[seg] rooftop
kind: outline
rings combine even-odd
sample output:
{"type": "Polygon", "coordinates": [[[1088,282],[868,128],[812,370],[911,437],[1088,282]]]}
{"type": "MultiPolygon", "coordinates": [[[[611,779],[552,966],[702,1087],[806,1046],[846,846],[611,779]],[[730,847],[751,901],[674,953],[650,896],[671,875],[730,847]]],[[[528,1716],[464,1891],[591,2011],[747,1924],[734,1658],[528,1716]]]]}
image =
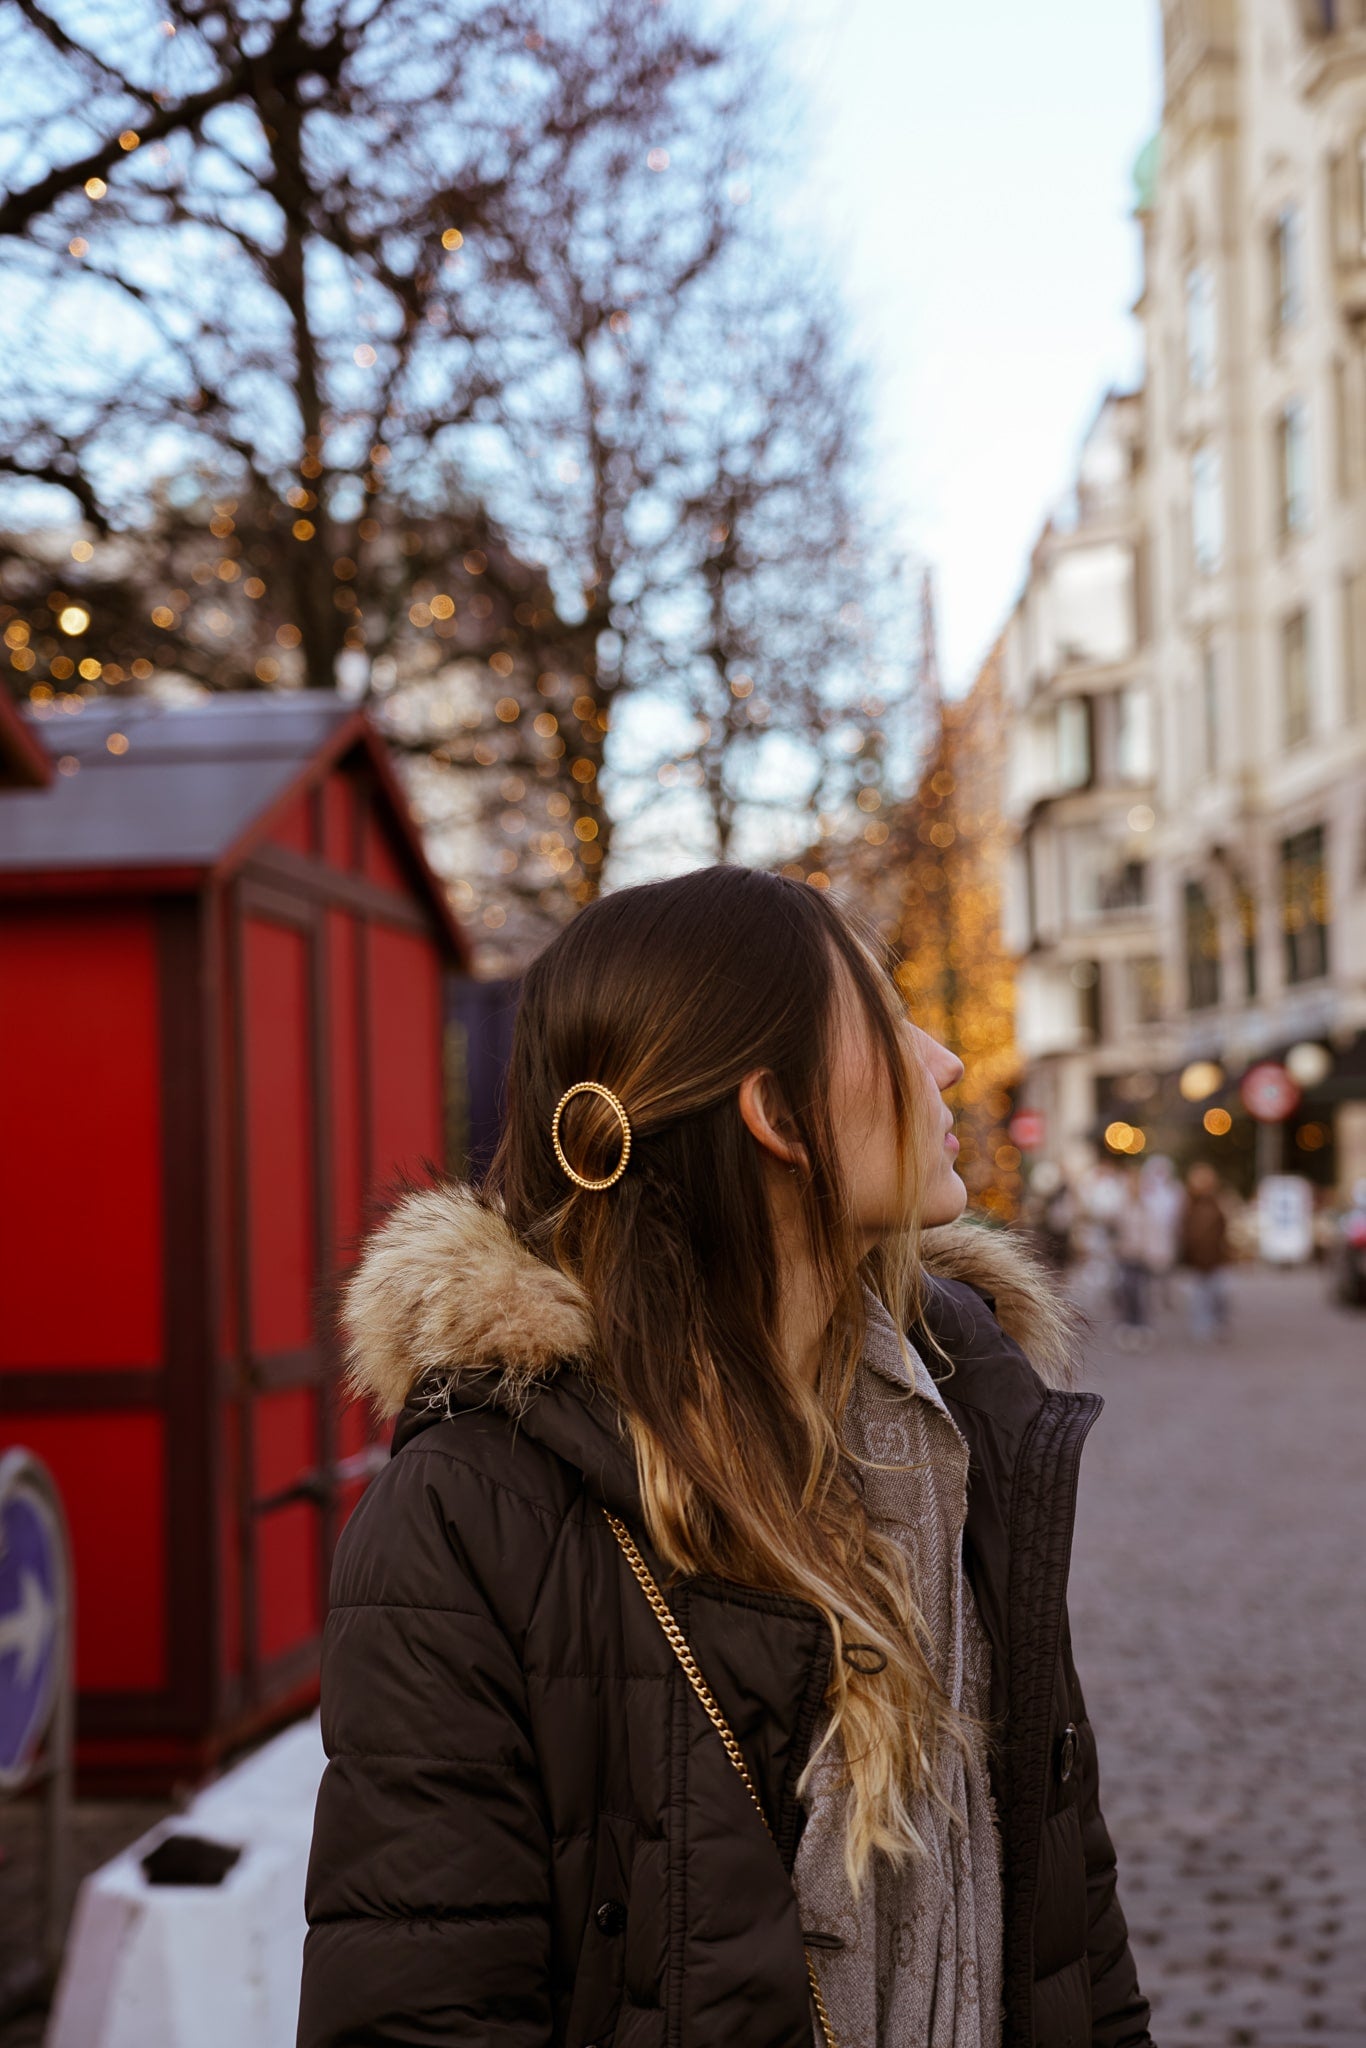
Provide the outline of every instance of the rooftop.
{"type": "Polygon", "coordinates": [[[50,787],[14,792],[0,804],[0,872],[52,868],[127,867],[211,869],[229,852],[251,823],[284,794],[310,761],[358,717],[354,708],[328,696],[285,698],[255,693],[215,698],[201,705],[168,707],[150,699],[91,699],[78,713],[21,714],[21,722],[60,765],[50,787]]]}

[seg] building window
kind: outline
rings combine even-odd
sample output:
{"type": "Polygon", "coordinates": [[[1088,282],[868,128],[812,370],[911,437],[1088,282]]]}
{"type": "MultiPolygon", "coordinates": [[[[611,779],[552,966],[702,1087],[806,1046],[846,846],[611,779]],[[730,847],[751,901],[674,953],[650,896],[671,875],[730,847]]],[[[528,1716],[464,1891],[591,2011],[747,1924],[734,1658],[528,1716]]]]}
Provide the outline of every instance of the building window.
{"type": "Polygon", "coordinates": [[[1299,745],[1308,738],[1311,727],[1311,654],[1308,612],[1301,609],[1289,615],[1282,623],[1282,735],[1285,746],[1299,745]]]}
{"type": "Polygon", "coordinates": [[[1286,981],[1292,985],[1321,977],[1328,972],[1328,938],[1329,916],[1324,827],[1315,826],[1285,839],[1281,846],[1281,889],[1286,981]]]}
{"type": "Polygon", "coordinates": [[[1191,459],[1191,501],[1192,549],[1197,566],[1204,575],[1212,574],[1220,567],[1224,546],[1224,521],[1221,466],[1218,448],[1210,444],[1204,444],[1194,450],[1191,459]]]}
{"type": "Polygon", "coordinates": [[[1065,700],[1058,705],[1056,721],[1057,783],[1061,790],[1070,790],[1085,787],[1091,779],[1091,740],[1089,699],[1079,697],[1065,700]]]}
{"type": "Polygon", "coordinates": [[[1118,694],[1115,757],[1116,772],[1123,782],[1145,783],[1151,780],[1154,773],[1151,695],[1145,687],[1130,687],[1118,694]]]}
{"type": "Polygon", "coordinates": [[[1157,1024],[1162,1020],[1164,982],[1162,961],[1158,955],[1138,956],[1130,962],[1130,984],[1132,1015],[1135,1022],[1141,1025],[1157,1024]]]}
{"type": "Polygon", "coordinates": [[[1241,942],[1245,997],[1250,1002],[1256,1000],[1259,992],[1258,949],[1258,926],[1256,900],[1244,877],[1235,873],[1233,880],[1233,892],[1241,942]]]}
{"type": "Polygon", "coordinates": [[[1148,900],[1148,871],[1146,862],[1131,860],[1122,863],[1102,876],[1099,885],[1099,906],[1102,911],[1111,912],[1137,909],[1145,906],[1148,900]]]}
{"type": "Polygon", "coordinates": [[[1216,652],[1211,644],[1205,643],[1201,653],[1201,715],[1204,770],[1207,776],[1216,773],[1219,751],[1218,666],[1216,652]]]}
{"type": "Polygon", "coordinates": [[[1300,213],[1298,207],[1288,206],[1279,213],[1272,227],[1270,239],[1273,329],[1280,330],[1296,322],[1301,315],[1303,284],[1302,278],[1303,242],[1300,213]]]}
{"type": "Polygon", "coordinates": [[[1206,262],[1191,264],[1185,275],[1187,374],[1192,389],[1208,389],[1214,381],[1217,345],[1215,286],[1212,267],[1206,262]]]}
{"type": "Polygon", "coordinates": [[[1221,996],[1221,969],[1218,920],[1203,884],[1198,881],[1186,881],[1184,892],[1184,927],[1188,1008],[1195,1010],[1217,1006],[1221,996]]]}
{"type": "Polygon", "coordinates": [[[1307,410],[1303,400],[1286,403],[1277,420],[1275,434],[1279,533],[1284,536],[1302,533],[1309,524],[1309,443],[1307,410]]]}

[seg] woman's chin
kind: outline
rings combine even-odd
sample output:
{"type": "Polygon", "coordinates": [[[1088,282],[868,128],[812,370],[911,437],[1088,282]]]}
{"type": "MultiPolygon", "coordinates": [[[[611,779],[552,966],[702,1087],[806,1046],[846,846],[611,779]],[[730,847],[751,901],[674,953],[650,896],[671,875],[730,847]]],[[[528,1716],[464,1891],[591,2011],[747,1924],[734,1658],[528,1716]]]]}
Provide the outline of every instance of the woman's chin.
{"type": "Polygon", "coordinates": [[[932,1228],[955,1221],[963,1214],[968,1202],[968,1191],[956,1172],[952,1169],[940,1176],[925,1204],[921,1219],[921,1228],[932,1228]]]}

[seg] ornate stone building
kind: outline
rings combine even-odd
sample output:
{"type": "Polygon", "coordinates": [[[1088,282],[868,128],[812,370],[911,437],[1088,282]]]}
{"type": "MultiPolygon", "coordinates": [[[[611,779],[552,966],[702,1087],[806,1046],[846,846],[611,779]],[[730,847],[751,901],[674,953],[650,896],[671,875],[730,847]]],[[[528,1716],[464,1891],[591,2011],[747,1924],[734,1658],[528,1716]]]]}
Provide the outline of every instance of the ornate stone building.
{"type": "Polygon", "coordinates": [[[1028,1072],[1021,1099],[1044,1115],[1042,1151],[1060,1159],[1096,1136],[1097,1106],[1108,1090],[1150,1060],[1150,1035],[1160,1013],[1161,983],[1153,916],[1155,731],[1147,610],[1143,412],[1139,396],[1114,392],[1106,397],[1084,444],[1073,494],[1044,528],[1033,553],[1023,594],[1007,626],[1002,653],[1004,692],[1012,713],[1005,813],[1013,842],[1005,933],[1017,964],[1017,1041],[1028,1072]]]}
{"type": "MultiPolygon", "coordinates": [[[[1050,790],[1040,816],[1019,815],[1022,849],[1059,835],[1087,800],[1128,821],[1114,845],[1136,923],[1119,938],[1114,878],[1101,862],[1078,995],[1076,911],[1038,895],[1022,927],[1022,1015],[1036,986],[1032,1087],[1057,1098],[1060,1137],[1096,1137],[1123,1116],[1169,1150],[1213,1149],[1232,1172],[1251,1168],[1251,1136],[1235,1088],[1249,1064],[1313,1044],[1320,1053],[1293,1061],[1311,1081],[1286,1134],[1286,1164],[1340,1185],[1366,1171],[1366,37],[1364,0],[1165,0],[1163,125],[1137,171],[1146,370],[1129,507],[1138,623],[1132,659],[1152,687],[1151,792],[1124,810],[1128,789],[1105,805],[1103,759],[1084,771],[1058,725],[1050,790]],[[1177,1078],[1197,1061],[1223,1076],[1207,1095],[1183,1099],[1177,1078]]],[[[1035,584],[1067,543],[1046,531],[1013,631],[1029,646],[1035,584]]],[[[1026,665],[1022,712],[1072,688],[1052,629],[1057,681],[1026,665]]]]}

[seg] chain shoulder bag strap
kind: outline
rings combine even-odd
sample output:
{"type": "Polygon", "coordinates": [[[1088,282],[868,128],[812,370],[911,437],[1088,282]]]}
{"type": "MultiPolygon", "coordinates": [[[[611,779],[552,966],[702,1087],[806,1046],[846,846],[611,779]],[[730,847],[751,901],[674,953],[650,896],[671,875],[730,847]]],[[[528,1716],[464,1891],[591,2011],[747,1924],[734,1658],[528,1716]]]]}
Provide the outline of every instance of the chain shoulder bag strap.
{"type": "MultiPolygon", "coordinates": [[[[720,1738],[731,1763],[741,1779],[760,1820],[772,1840],[772,1830],[743,1757],[742,1750],[705,1679],[689,1645],[624,1522],[604,1507],[602,1511],[621,1549],[689,1683],[720,1738]]],[[[814,2009],[826,2048],[838,2048],[810,1949],[803,1949],[814,2009]]]]}

